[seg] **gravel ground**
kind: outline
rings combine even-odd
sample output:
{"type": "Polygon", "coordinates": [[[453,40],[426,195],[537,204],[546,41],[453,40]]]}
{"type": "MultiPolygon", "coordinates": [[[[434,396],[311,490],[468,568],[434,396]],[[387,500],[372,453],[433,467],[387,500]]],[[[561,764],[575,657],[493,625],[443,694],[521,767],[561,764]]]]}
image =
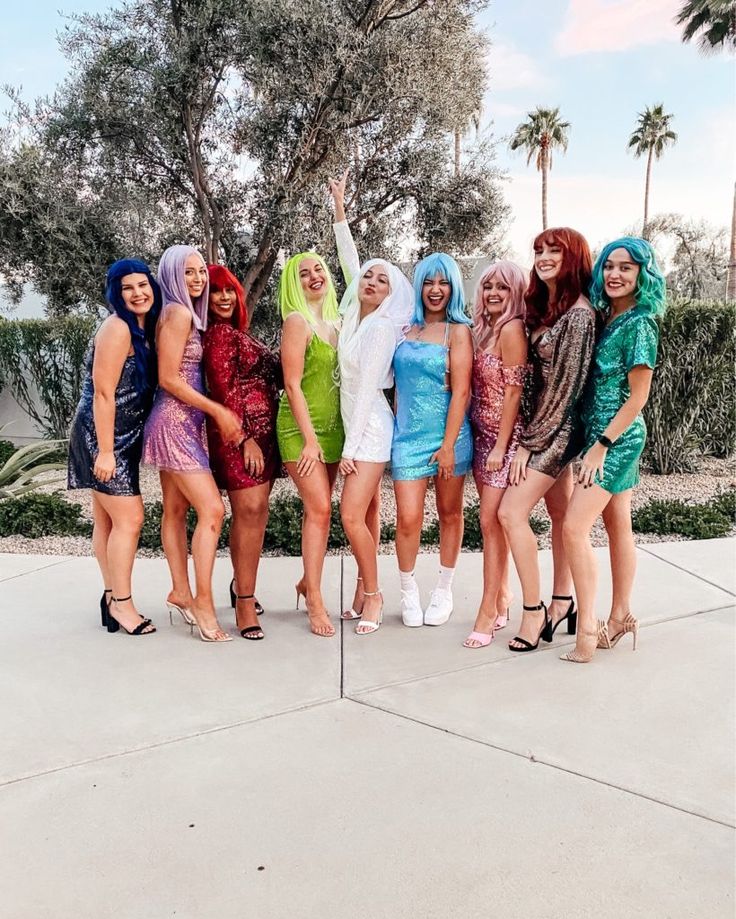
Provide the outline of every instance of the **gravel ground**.
{"type": "MultiPolygon", "coordinates": [[[[633,505],[635,509],[654,499],[678,499],[691,503],[702,503],[725,489],[736,486],[736,461],[704,458],[697,473],[663,476],[642,474],[640,486],[633,493],[633,505]]],[[[46,537],[31,539],[20,536],[0,537],[0,552],[57,555],[92,555],[90,540],[85,537],[46,537]]],[[[159,500],[161,496],[158,474],[145,466],[141,472],[141,487],[145,503],[159,500]]],[[[390,478],[386,476],[383,483],[381,516],[384,523],[395,521],[395,503],[390,478]]],[[[85,516],[91,517],[91,493],[85,490],[67,491],[69,500],[80,503],[85,516]]],[[[683,539],[672,535],[662,537],[652,534],[634,534],[639,544],[683,539]]],[[[465,506],[477,501],[477,491],[470,476],[465,487],[465,506]]],[[[598,546],[607,544],[605,531],[600,521],[593,529],[593,544],[598,546]]],[[[274,495],[293,493],[295,489],[289,479],[276,481],[274,495]]],[[[433,494],[428,501],[425,524],[436,518],[433,494]]],[[[541,501],[533,513],[540,518],[546,518],[545,505],[541,501]]],[[[550,542],[549,533],[539,537],[540,548],[549,548],[550,542]]],[[[140,549],[140,556],[156,557],[159,553],[140,549]]],[[[393,545],[386,545],[380,550],[384,553],[392,553],[393,545]]],[[[43,490],[60,491],[58,484],[43,490]]],[[[435,552],[434,546],[421,551],[435,552]]],[[[339,496],[340,482],[335,494],[339,496]]]]}

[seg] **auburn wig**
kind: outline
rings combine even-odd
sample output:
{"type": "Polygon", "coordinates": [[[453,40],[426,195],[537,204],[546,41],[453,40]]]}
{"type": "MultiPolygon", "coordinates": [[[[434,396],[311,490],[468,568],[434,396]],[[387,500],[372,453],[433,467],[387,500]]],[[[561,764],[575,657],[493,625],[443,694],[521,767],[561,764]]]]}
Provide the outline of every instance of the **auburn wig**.
{"type": "Polygon", "coordinates": [[[243,287],[233,273],[223,265],[207,265],[209,277],[209,291],[222,291],[228,288],[234,289],[236,297],[236,304],[230,323],[241,332],[247,330],[249,322],[243,287]]]}
{"type": "Polygon", "coordinates": [[[592,259],[588,243],[580,233],[568,227],[547,229],[536,237],[533,244],[535,253],[544,244],[561,247],[563,254],[563,258],[559,274],[556,278],[555,302],[550,303],[548,286],[538,277],[536,270],[532,268],[529,286],[525,294],[527,327],[531,330],[544,326],[551,326],[575,304],[581,296],[588,296],[592,278],[592,259]]]}

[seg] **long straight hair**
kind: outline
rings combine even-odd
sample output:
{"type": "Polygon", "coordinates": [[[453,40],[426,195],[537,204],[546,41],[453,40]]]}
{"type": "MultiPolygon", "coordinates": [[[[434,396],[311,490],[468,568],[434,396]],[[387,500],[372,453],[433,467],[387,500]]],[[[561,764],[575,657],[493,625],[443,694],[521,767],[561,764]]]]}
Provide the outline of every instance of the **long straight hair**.
{"type": "Polygon", "coordinates": [[[498,340],[502,327],[508,322],[517,318],[525,320],[526,310],[525,293],[528,281],[525,271],[516,263],[506,260],[499,260],[486,268],[479,280],[475,291],[473,315],[476,347],[484,350],[494,346],[498,340]],[[493,321],[484,306],[484,284],[497,277],[509,288],[508,301],[502,313],[493,321]]]}
{"type": "Polygon", "coordinates": [[[424,324],[424,306],[422,296],[424,282],[428,279],[440,274],[451,286],[451,293],[446,312],[447,321],[451,323],[461,323],[471,326],[472,322],[465,310],[462,276],[457,262],[451,257],[444,253],[432,253],[420,261],[416,267],[414,274],[413,284],[415,295],[415,308],[412,324],[424,324]]]}
{"type": "Polygon", "coordinates": [[[247,330],[249,322],[245,301],[244,289],[233,273],[222,264],[207,265],[209,278],[210,292],[215,291],[219,292],[227,288],[232,288],[236,297],[236,305],[230,323],[239,331],[247,330]]]}
{"type": "Polygon", "coordinates": [[[299,275],[299,269],[302,261],[308,258],[316,260],[322,267],[327,283],[327,290],[322,309],[322,316],[325,321],[334,322],[339,318],[337,298],[333,280],[330,272],[323,258],[312,250],[293,255],[286,263],[279,279],[278,292],[278,302],[281,315],[284,320],[292,313],[299,313],[312,327],[314,323],[314,315],[308,306],[299,275]]]}

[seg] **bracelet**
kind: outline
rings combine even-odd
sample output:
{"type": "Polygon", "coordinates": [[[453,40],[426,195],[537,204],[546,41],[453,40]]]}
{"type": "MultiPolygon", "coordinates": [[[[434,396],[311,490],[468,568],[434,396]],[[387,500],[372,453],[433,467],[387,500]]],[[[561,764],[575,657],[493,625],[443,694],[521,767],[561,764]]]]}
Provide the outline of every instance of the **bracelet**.
{"type": "Polygon", "coordinates": [[[613,446],[613,442],[608,437],[602,434],[598,438],[598,443],[609,449],[613,446]]]}

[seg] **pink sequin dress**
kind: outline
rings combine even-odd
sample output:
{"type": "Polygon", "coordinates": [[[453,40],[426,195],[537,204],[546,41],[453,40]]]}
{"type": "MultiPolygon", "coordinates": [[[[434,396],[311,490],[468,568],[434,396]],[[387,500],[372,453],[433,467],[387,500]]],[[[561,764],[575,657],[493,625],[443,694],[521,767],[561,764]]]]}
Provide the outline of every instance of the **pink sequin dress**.
{"type": "MultiPolygon", "coordinates": [[[[155,396],[153,407],[146,423],[144,431],[143,463],[155,466],[160,470],[179,472],[210,472],[207,448],[204,412],[181,401],[159,386],[155,396]]],[[[200,334],[196,329],[192,329],[186,343],[179,371],[180,376],[197,392],[204,393],[202,366],[203,351],[200,334]]]]}
{"type": "Polygon", "coordinates": [[[477,480],[488,486],[499,488],[507,488],[510,465],[516,451],[522,427],[522,417],[517,416],[501,470],[491,472],[486,469],[486,461],[497,440],[501,419],[505,389],[507,385],[523,386],[529,369],[528,365],[504,366],[501,357],[479,349],[474,356],[472,376],[472,394],[470,418],[473,435],[473,472],[477,480]]]}

